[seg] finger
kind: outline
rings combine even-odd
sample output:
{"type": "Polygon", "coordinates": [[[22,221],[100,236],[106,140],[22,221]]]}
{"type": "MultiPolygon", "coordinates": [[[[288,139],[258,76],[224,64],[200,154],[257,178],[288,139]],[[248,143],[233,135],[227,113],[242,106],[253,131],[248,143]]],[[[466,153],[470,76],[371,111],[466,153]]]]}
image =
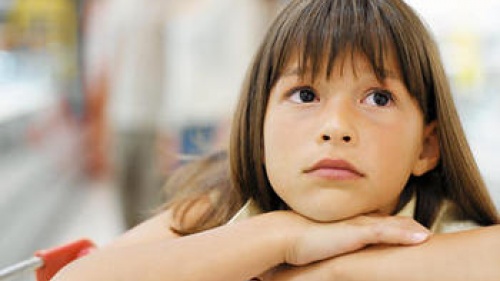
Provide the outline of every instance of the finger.
{"type": "Polygon", "coordinates": [[[356,227],[363,229],[362,231],[356,231],[362,236],[360,237],[362,243],[367,244],[397,244],[408,245],[421,243],[428,239],[430,231],[411,218],[394,216],[382,217],[375,217],[368,216],[364,217],[360,217],[350,222],[356,227]]]}

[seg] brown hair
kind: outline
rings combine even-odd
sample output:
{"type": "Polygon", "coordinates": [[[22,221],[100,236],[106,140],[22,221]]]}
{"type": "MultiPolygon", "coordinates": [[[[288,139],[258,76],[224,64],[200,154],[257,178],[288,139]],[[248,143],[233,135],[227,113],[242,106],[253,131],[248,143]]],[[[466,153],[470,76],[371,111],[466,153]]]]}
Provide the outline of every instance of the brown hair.
{"type": "MultiPolygon", "coordinates": [[[[464,217],[483,225],[498,223],[496,210],[482,180],[461,126],[436,44],[417,14],[402,0],[296,0],[290,2],[282,11],[271,26],[255,56],[244,83],[233,121],[230,149],[230,175],[236,192],[224,197],[224,204],[216,208],[234,208],[252,197],[263,211],[269,211],[287,208],[286,204],[274,192],[268,180],[263,162],[263,127],[269,93],[292,57],[298,57],[301,75],[310,74],[313,79],[319,75],[321,67],[326,66],[326,75],[329,75],[337,59],[353,59],[355,54],[364,55],[379,79],[383,80],[386,76],[384,64],[387,58],[395,58],[407,89],[418,102],[427,123],[437,120],[441,159],[437,167],[423,176],[410,178],[401,195],[398,210],[416,193],[417,201],[414,218],[428,228],[432,225],[444,200],[448,199],[455,203],[464,217]]],[[[196,232],[211,227],[209,219],[197,226],[196,232]]],[[[217,223],[221,224],[229,219],[233,211],[228,211],[225,218],[217,218],[217,223]]]]}
{"type": "Polygon", "coordinates": [[[482,225],[489,225],[498,222],[496,210],[482,180],[461,126],[436,44],[417,14],[401,0],[294,0],[282,11],[269,30],[253,61],[243,88],[233,122],[230,150],[231,175],[235,186],[245,199],[253,198],[264,211],[286,208],[286,204],[275,194],[268,180],[262,160],[263,150],[263,123],[270,91],[293,56],[299,57],[299,70],[304,76],[309,69],[313,78],[317,76],[322,66],[326,66],[328,77],[335,61],[340,58],[345,59],[356,54],[364,54],[379,79],[385,79],[384,64],[389,55],[395,57],[405,84],[409,91],[418,102],[427,123],[437,119],[440,144],[441,160],[436,168],[422,176],[410,178],[401,196],[400,207],[406,203],[415,191],[417,195],[417,203],[414,218],[428,228],[433,223],[444,198],[456,203],[464,217],[471,219],[482,225]]]}
{"type": "Polygon", "coordinates": [[[159,210],[171,209],[173,213],[173,223],[170,228],[175,232],[182,235],[190,234],[215,227],[223,224],[241,207],[242,202],[230,179],[227,151],[218,151],[205,155],[199,156],[185,163],[170,174],[164,188],[167,198],[172,196],[159,210]],[[203,208],[200,214],[191,215],[190,211],[193,211],[193,207],[201,203],[203,208]],[[228,202],[227,198],[232,198],[228,202]]]}

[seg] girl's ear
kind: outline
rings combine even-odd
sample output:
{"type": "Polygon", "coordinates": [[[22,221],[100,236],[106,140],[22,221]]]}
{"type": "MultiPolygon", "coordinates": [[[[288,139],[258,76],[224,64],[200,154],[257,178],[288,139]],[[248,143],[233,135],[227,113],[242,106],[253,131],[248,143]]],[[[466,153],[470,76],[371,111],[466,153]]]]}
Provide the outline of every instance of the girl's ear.
{"type": "Polygon", "coordinates": [[[439,137],[437,131],[437,121],[434,121],[428,124],[427,124],[424,130],[423,139],[422,149],[420,154],[411,173],[415,176],[420,176],[431,170],[436,167],[439,161],[440,157],[440,148],[439,137]]]}

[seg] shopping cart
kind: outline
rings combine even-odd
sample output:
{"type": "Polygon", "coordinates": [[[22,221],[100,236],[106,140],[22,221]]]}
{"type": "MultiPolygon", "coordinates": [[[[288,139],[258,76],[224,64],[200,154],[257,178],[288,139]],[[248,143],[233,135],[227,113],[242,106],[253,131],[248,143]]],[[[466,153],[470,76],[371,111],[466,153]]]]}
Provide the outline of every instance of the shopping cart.
{"type": "Polygon", "coordinates": [[[95,246],[90,240],[82,239],[64,245],[46,250],[42,250],[35,252],[34,257],[20,262],[0,270],[0,280],[6,280],[16,275],[27,271],[34,270],[36,273],[36,281],[49,281],[59,270],[72,261],[89,253],[95,246]]]}

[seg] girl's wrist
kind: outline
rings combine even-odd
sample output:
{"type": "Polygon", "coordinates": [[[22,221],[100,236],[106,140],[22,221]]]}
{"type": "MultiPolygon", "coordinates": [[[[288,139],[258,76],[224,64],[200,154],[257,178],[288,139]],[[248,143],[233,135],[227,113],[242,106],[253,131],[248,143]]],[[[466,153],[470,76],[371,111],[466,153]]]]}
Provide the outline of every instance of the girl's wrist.
{"type": "Polygon", "coordinates": [[[292,251],[304,228],[304,218],[290,211],[275,211],[267,213],[258,216],[264,221],[266,226],[262,228],[270,240],[270,250],[276,254],[276,264],[272,265],[275,266],[286,263],[291,251],[292,251]]]}

